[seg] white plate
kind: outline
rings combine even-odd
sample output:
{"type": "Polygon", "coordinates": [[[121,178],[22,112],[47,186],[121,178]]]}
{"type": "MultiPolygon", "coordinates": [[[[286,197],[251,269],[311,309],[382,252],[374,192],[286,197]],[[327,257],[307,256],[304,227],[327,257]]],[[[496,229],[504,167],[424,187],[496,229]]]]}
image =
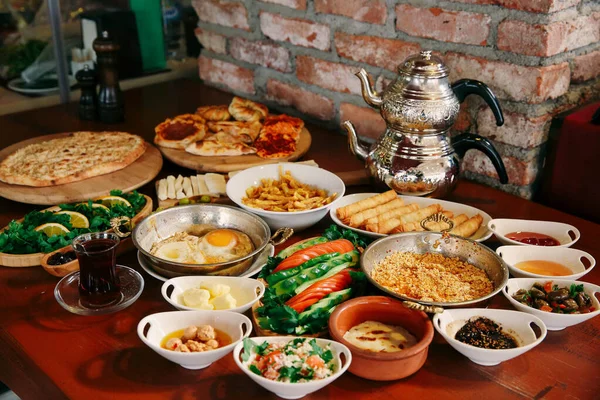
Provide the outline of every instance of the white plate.
{"type": "Polygon", "coordinates": [[[492,366],[516,357],[530,350],[539,344],[546,337],[547,331],[546,327],[542,320],[536,316],[516,311],[495,309],[456,309],[446,310],[440,314],[436,314],[433,319],[433,324],[435,328],[453,348],[470,359],[474,363],[486,366],[492,366]],[[513,349],[485,349],[463,343],[455,339],[455,335],[466,322],[475,317],[485,317],[495,322],[502,327],[503,331],[514,336],[520,346],[513,349]],[[540,330],[540,335],[538,338],[530,324],[536,324],[540,330]]]}
{"type": "Polygon", "coordinates": [[[581,235],[578,229],[571,225],[559,222],[516,219],[494,219],[488,222],[488,227],[503,244],[511,245],[530,246],[541,247],[534,245],[528,244],[507,238],[505,235],[514,232],[533,232],[548,235],[561,242],[559,246],[541,246],[544,247],[569,247],[578,241],[581,235]],[[571,232],[575,238],[570,237],[571,232]]]}
{"type": "MultiPolygon", "coordinates": [[[[265,264],[266,264],[268,257],[273,256],[275,250],[273,245],[267,244],[264,250],[258,256],[254,263],[245,272],[237,277],[250,277],[258,274],[265,264]]],[[[165,282],[171,278],[165,277],[159,274],[155,271],[148,265],[146,263],[141,252],[138,251],[137,256],[138,261],[143,270],[153,277],[161,281],[165,282]]]]}
{"type": "MultiPolygon", "coordinates": [[[[258,375],[251,371],[240,358],[243,349],[243,342],[237,344],[233,352],[234,361],[241,370],[251,379],[266,389],[285,399],[299,399],[326,386],[341,376],[347,370],[351,363],[352,359],[352,355],[349,349],[343,344],[328,339],[315,338],[317,344],[323,347],[330,344],[333,353],[336,366],[336,370],[331,376],[324,379],[309,381],[310,382],[293,383],[273,381],[258,375]],[[345,360],[340,357],[343,353],[345,360]]],[[[272,343],[285,343],[298,338],[290,336],[272,336],[268,337],[255,337],[251,338],[258,346],[265,342],[272,343]]],[[[304,338],[307,340],[312,340],[312,338],[304,338]]]]}
{"type": "Polygon", "coordinates": [[[594,294],[600,293],[600,286],[585,282],[580,281],[556,279],[548,279],[546,280],[538,278],[513,278],[508,280],[507,285],[503,288],[502,293],[516,309],[536,316],[544,322],[548,330],[561,330],[567,327],[581,323],[600,314],[600,303],[594,294]],[[547,281],[551,281],[560,287],[570,287],[571,284],[583,284],[585,293],[591,298],[593,307],[595,307],[595,311],[583,314],[561,314],[542,311],[519,302],[511,297],[520,289],[530,290],[533,284],[537,282],[543,283],[547,281]]]}
{"type": "MultiPolygon", "coordinates": [[[[399,195],[398,197],[403,199],[406,204],[416,203],[420,208],[426,207],[432,204],[440,204],[444,210],[450,211],[457,215],[465,213],[468,217],[472,217],[479,213],[483,219],[480,229],[475,234],[468,238],[478,242],[482,242],[488,239],[492,236],[492,232],[488,228],[488,222],[492,219],[490,215],[474,207],[453,202],[443,200],[419,197],[407,196],[403,196],[399,195]]],[[[378,238],[389,236],[386,234],[376,233],[348,226],[338,219],[336,213],[337,209],[370,197],[377,195],[379,193],[359,193],[345,196],[336,203],[330,210],[330,215],[334,222],[338,225],[369,237],[378,238]]]]}
{"type": "Polygon", "coordinates": [[[507,264],[512,275],[518,278],[532,278],[552,280],[556,278],[563,279],[578,279],[585,275],[593,269],[596,263],[595,259],[588,253],[577,249],[554,246],[533,246],[509,245],[500,247],[495,251],[507,264]],[[540,260],[556,262],[563,265],[571,270],[572,274],[564,276],[550,276],[535,274],[520,269],[514,266],[522,261],[540,260]],[[581,260],[586,259],[590,265],[586,268],[581,260]]]}
{"type": "MultiPolygon", "coordinates": [[[[57,76],[56,74],[50,74],[41,78],[44,79],[56,80],[56,86],[50,87],[38,88],[34,88],[26,87],[26,82],[21,78],[16,78],[7,83],[8,88],[16,92],[26,94],[47,94],[58,93],[59,91],[57,76]]],[[[68,78],[70,87],[77,83],[76,79],[69,75],[68,78]]]]}
{"type": "Polygon", "coordinates": [[[202,283],[224,284],[230,287],[230,293],[232,297],[236,299],[238,306],[223,311],[243,313],[251,308],[264,295],[265,287],[261,281],[254,279],[241,277],[219,276],[182,276],[167,280],[162,286],[161,292],[166,301],[179,310],[195,311],[199,309],[182,305],[181,295],[187,290],[193,288],[199,288],[202,283]],[[173,288],[169,296],[168,292],[168,288],[173,288]]]}

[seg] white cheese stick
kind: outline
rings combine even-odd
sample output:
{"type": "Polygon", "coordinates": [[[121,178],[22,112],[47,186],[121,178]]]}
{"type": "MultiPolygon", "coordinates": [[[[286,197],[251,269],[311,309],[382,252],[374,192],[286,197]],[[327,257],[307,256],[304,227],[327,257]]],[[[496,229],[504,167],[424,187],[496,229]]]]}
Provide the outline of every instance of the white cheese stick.
{"type": "Polygon", "coordinates": [[[190,178],[189,177],[185,177],[183,180],[182,188],[186,196],[187,197],[191,197],[194,195],[193,192],[190,178]]]}
{"type": "Polygon", "coordinates": [[[223,175],[211,173],[207,173],[205,176],[205,181],[209,191],[216,194],[220,195],[224,195],[226,192],[226,184],[225,179],[223,175]]]}
{"type": "Polygon", "coordinates": [[[168,198],[167,193],[167,183],[166,179],[162,179],[158,181],[157,196],[160,200],[165,200],[168,198]]]}
{"type": "Polygon", "coordinates": [[[175,199],[176,197],[175,184],[175,177],[171,175],[167,177],[167,197],[170,199],[175,199]]]}
{"type": "Polygon", "coordinates": [[[177,192],[182,189],[183,179],[182,175],[180,175],[176,178],[175,183],[175,188],[176,192],[177,192]]]}
{"type": "Polygon", "coordinates": [[[186,197],[185,192],[184,194],[183,189],[179,189],[181,190],[177,191],[176,195],[176,199],[181,199],[186,197]]]}
{"type": "Polygon", "coordinates": [[[191,176],[190,178],[191,182],[193,195],[195,196],[199,195],[198,179],[197,176],[191,176]]]}
{"type": "Polygon", "coordinates": [[[198,195],[209,195],[211,194],[209,191],[207,186],[205,182],[205,176],[203,175],[197,175],[198,185],[198,195]]]}

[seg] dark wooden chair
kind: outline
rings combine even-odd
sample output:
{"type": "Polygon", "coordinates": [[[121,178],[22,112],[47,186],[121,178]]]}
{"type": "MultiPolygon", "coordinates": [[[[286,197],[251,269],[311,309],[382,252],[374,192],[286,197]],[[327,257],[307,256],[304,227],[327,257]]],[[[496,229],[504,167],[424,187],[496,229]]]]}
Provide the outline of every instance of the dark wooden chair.
{"type": "Polygon", "coordinates": [[[563,116],[555,118],[550,129],[549,139],[547,145],[547,154],[539,189],[534,197],[535,201],[589,220],[600,223],[600,101],[563,116]]]}

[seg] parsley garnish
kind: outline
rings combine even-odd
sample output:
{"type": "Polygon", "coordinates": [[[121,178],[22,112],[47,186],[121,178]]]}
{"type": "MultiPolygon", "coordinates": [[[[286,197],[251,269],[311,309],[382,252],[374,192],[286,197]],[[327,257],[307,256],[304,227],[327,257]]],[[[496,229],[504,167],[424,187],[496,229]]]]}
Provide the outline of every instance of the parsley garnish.
{"type": "Polygon", "coordinates": [[[252,364],[248,366],[249,370],[256,374],[260,376],[262,376],[262,374],[260,370],[253,364],[252,364]]]}
{"type": "Polygon", "coordinates": [[[280,378],[283,378],[288,377],[293,384],[304,377],[301,373],[301,368],[295,367],[290,367],[284,366],[279,370],[280,376],[280,378]]]}
{"type": "Polygon", "coordinates": [[[249,360],[251,356],[253,351],[257,346],[255,342],[248,338],[243,339],[243,346],[244,350],[241,356],[242,360],[245,362],[249,360]]]}

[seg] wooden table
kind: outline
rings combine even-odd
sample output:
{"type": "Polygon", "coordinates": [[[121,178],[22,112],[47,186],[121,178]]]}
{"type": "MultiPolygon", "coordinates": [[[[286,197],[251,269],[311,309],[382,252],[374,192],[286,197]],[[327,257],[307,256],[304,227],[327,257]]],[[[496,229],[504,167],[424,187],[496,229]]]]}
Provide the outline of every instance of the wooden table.
{"type": "MultiPolygon", "coordinates": [[[[24,399],[188,399],[275,398],[238,370],[230,355],[206,369],[198,371],[186,370],[165,360],[144,345],[137,336],[136,327],[139,320],[148,314],[173,310],[162,298],[159,290],[162,283],[144,273],[137,263],[134,251],[119,258],[118,262],[132,267],[143,273],[146,284],[143,294],[131,307],[112,315],[91,317],[73,315],[62,309],[54,299],[53,290],[58,280],[38,268],[0,268],[0,379],[24,399]]],[[[309,398],[385,399],[396,398],[463,398],[510,399],[514,398],[585,399],[599,398],[600,317],[559,332],[550,332],[542,344],[525,355],[493,367],[478,366],[455,351],[438,336],[433,340],[425,366],[413,376],[396,382],[381,383],[364,380],[349,373],[309,398]]],[[[168,116],[192,111],[200,104],[227,103],[232,96],[191,81],[177,81],[129,91],[125,94],[127,123],[109,126],[77,120],[75,105],[54,107],[0,117],[0,143],[2,147],[33,136],[73,130],[126,130],[151,140],[154,126],[168,116]]],[[[478,184],[462,181],[450,199],[477,207],[494,216],[560,221],[576,225],[583,237],[574,247],[587,251],[600,261],[600,225],[595,224],[478,184]]],[[[363,165],[348,154],[345,138],[309,124],[313,137],[313,146],[305,158],[314,159],[323,167],[336,172],[360,169],[363,165]]],[[[31,206],[0,199],[0,227],[30,210],[31,206]]],[[[332,221],[324,220],[316,226],[294,237],[289,243],[318,233],[332,221]]],[[[182,169],[166,162],[161,175],[183,172],[182,169]]],[[[600,283],[600,268],[584,276],[586,281],[600,283]]],[[[512,308],[499,294],[492,302],[493,307],[512,308]]],[[[370,187],[350,187],[349,192],[369,191],[370,187]]],[[[145,194],[154,195],[152,184],[141,189],[145,194]]],[[[491,240],[486,243],[494,248],[498,243],[491,240]]]]}

